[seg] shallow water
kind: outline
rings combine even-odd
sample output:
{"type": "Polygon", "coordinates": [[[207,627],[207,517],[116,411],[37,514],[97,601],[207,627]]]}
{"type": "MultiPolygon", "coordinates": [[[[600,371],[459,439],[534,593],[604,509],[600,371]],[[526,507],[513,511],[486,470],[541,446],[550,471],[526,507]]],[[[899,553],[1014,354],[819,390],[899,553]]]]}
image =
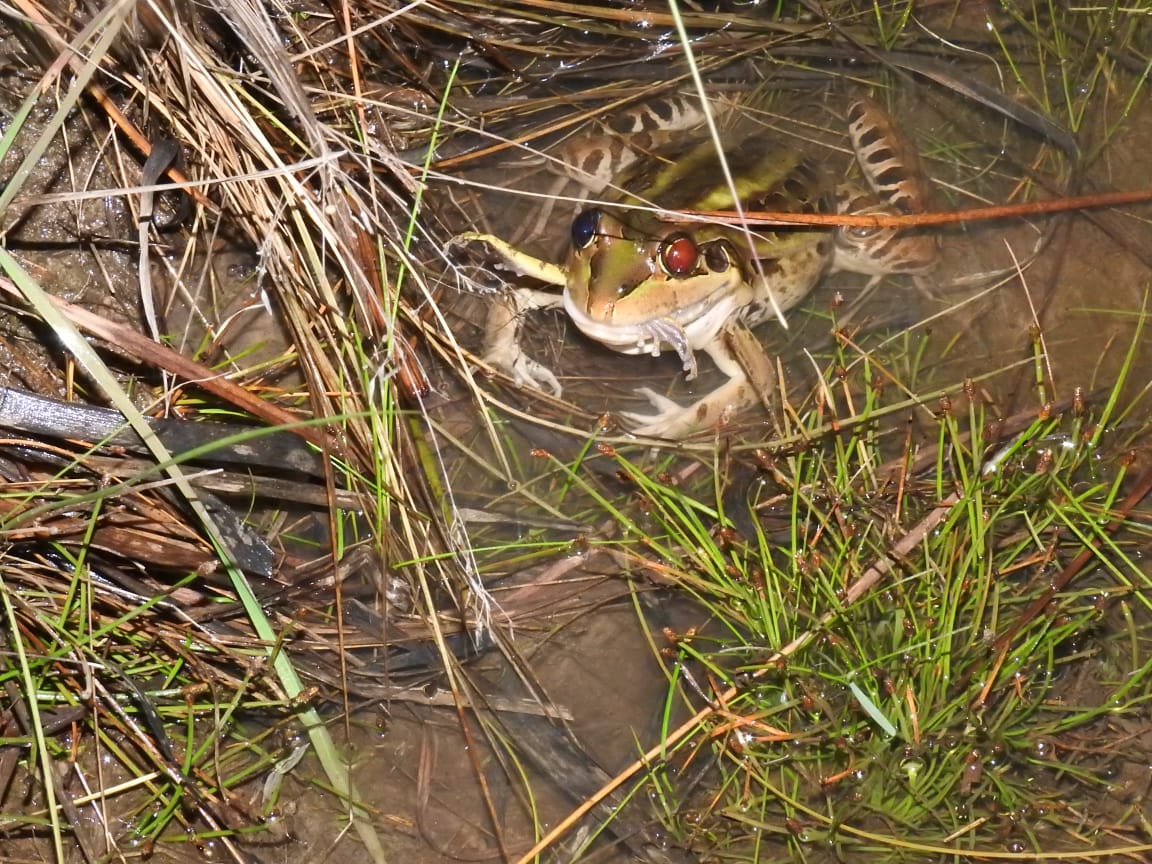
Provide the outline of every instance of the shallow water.
{"type": "MultiPolygon", "coordinates": [[[[1078,391],[1090,396],[1114,382],[1134,341],[1138,349],[1127,371],[1129,397],[1139,394],[1152,373],[1152,357],[1137,329],[1152,267],[1148,207],[1137,207],[1026,220],[974,222],[942,230],[944,253],[939,269],[923,279],[889,278],[852,315],[853,338],[911,392],[934,394],[897,415],[892,424],[900,428],[907,417],[918,418],[929,437],[939,410],[965,410],[965,379],[977,379],[974,392],[992,418],[1035,412],[1046,402],[1070,399],[1078,391]]],[[[1039,182],[1050,184],[1049,197],[1065,187],[1067,164],[1055,171],[1051,152],[1042,157],[1036,137],[982,111],[956,110],[957,101],[935,95],[925,100],[922,88],[896,100],[900,118],[926,146],[928,165],[940,188],[938,206],[947,209],[1018,200],[1022,166],[1041,165],[1039,182]],[[964,150],[962,158],[949,164],[944,147],[948,141],[980,141],[964,150]]],[[[677,358],[622,357],[586,340],[556,314],[540,314],[530,329],[530,352],[560,373],[566,397],[588,413],[573,420],[575,427],[592,430],[603,411],[636,410],[635,386],[666,387],[682,403],[718,380],[706,369],[694,387],[683,384],[677,358]]],[[[791,313],[788,333],[770,322],[758,330],[768,349],[781,357],[790,401],[803,405],[816,378],[811,365],[824,366],[833,354],[829,320],[844,313],[867,280],[855,274],[838,274],[822,283],[807,301],[791,313]]],[[[1145,184],[1152,161],[1143,145],[1152,133],[1152,115],[1144,99],[1070,191],[1133,189],[1145,184]]],[[[1063,695],[1071,702],[1093,699],[1087,673],[1078,681],[1069,681],[1063,695]]],[[[586,701],[582,682],[550,691],[561,705],[586,701]]],[[[555,261],[565,240],[560,235],[528,246],[555,261]]],[[[750,440],[769,440],[771,428],[756,414],[747,418],[750,440]]],[[[490,228],[509,237],[526,221],[518,209],[512,217],[490,228]]],[[[1129,431],[1147,422],[1147,406],[1140,403],[1127,419],[1129,431]]],[[[512,209],[507,196],[489,212],[508,214],[512,209]]],[[[1120,768],[1126,787],[1134,783],[1129,766],[1120,768]]],[[[566,220],[554,214],[552,221],[565,226],[566,220]]]]}
{"type": "MultiPolygon", "coordinates": [[[[1141,206],[1041,220],[971,224],[944,231],[944,261],[923,286],[901,277],[885,280],[853,317],[857,340],[917,392],[948,390],[958,406],[965,377],[983,376],[978,391],[998,415],[1034,409],[1045,400],[1068,397],[1077,386],[1089,394],[1113,381],[1135,336],[1150,276],[1148,207],[1141,206]],[[994,287],[970,284],[976,276],[1029,260],[1041,234],[1056,228],[1025,273],[994,287]],[[1043,346],[1044,393],[1036,387],[1035,343],[1043,346]]],[[[506,779],[470,711],[461,715],[449,704],[432,706],[419,690],[389,704],[387,721],[378,728],[379,708],[365,708],[352,716],[347,746],[356,781],[395,860],[429,862],[493,859],[526,851],[536,837],[530,813],[535,807],[540,827],[552,827],[574,803],[531,766],[531,803],[520,784],[506,779]]],[[[634,609],[617,563],[593,556],[589,567],[510,588],[497,584],[496,597],[514,613],[516,645],[553,703],[597,762],[612,773],[659,739],[666,684],[634,609]],[[557,613],[551,604],[583,602],[583,614],[557,613]]],[[[1039,160],[1036,138],[920,84],[895,98],[899,118],[923,144],[944,208],[1013,199],[1021,167],[1039,160]],[[977,142],[955,159],[940,144],[977,142]]],[[[622,357],[584,339],[558,315],[544,314],[531,329],[531,351],[561,374],[568,398],[587,413],[572,424],[590,430],[601,413],[636,407],[635,386],[665,387],[681,400],[691,393],[676,358],[622,357]]],[[[758,331],[770,353],[781,358],[790,401],[801,404],[811,397],[817,367],[831,362],[830,316],[843,314],[840,296],[851,305],[866,280],[856,274],[829,277],[791,316],[787,333],[771,322],[758,331]]],[[[263,862],[364,861],[364,854],[329,798],[289,777],[281,801],[291,841],[258,849],[263,862]]],[[[1140,188],[1151,174],[1152,109],[1141,99],[1084,177],[1081,191],[1140,188]]],[[[482,478],[472,464],[445,446],[460,503],[517,513],[497,528],[473,528],[477,545],[520,535],[570,541],[578,532],[562,528],[532,534],[519,521],[524,499],[500,500],[508,491],[504,478],[482,478]]],[[[237,271],[192,304],[211,306],[216,324],[246,307],[261,324],[235,327],[238,336],[276,345],[281,336],[260,312],[251,281],[237,271]]],[[[512,478],[551,499],[564,478],[537,480],[549,466],[529,453],[535,445],[572,460],[582,441],[533,432],[513,442],[512,478]]],[[[843,147],[838,93],[828,98],[827,110],[786,112],[773,135],[818,134],[821,147],[843,147]]],[[[492,656],[465,670],[483,694],[512,700],[524,694],[518,678],[508,667],[492,656]]],[[[492,230],[508,237],[536,220],[528,204],[514,194],[484,199],[492,230]]],[[[1100,803],[1127,819],[1126,803],[1142,794],[1138,763],[1125,761],[1115,769],[1119,778],[1100,803]]],[[[478,449],[490,453],[471,404],[444,407],[436,418],[478,449]]],[[[543,235],[529,238],[529,248],[557,260],[572,212],[556,208],[543,235]]],[[[1152,377],[1152,359],[1143,336],[1131,370],[1129,391],[1135,393],[1152,377]]],[[[475,298],[466,298],[456,322],[461,338],[475,348],[479,339],[475,298]]],[[[602,528],[583,500],[571,494],[565,515],[592,537],[602,528]]],[[[760,412],[745,418],[752,441],[771,433],[760,412]]],[[[1069,697],[1093,698],[1090,679],[1070,684],[1069,697]]],[[[165,845],[163,855],[197,861],[201,853],[165,845]]],[[[899,416],[922,413],[926,422],[941,406],[938,398],[899,416]]],[[[487,175],[506,184],[520,183],[519,175],[499,167],[487,175]]],[[[617,499],[627,499],[627,487],[613,486],[610,473],[600,479],[617,499]]],[[[839,171],[848,160],[841,150],[826,150],[839,171]]],[[[688,612],[681,627],[704,622],[703,612],[688,612]]],[[[1039,173],[1056,180],[1062,172],[1044,161],[1039,173]]],[[[592,860],[624,859],[627,854],[610,849],[592,860]]],[[[504,393],[534,414],[531,398],[504,393]]],[[[697,389],[716,381],[715,370],[705,370],[697,389]]],[[[189,344],[198,342],[199,325],[190,317],[189,344]]],[[[433,695],[445,702],[446,684],[438,678],[433,695]]],[[[538,175],[523,182],[547,187],[552,181],[538,175]]],[[[1133,425],[1147,421],[1143,406],[1130,419],[1133,425]]],[[[233,352],[251,343],[223,340],[233,352]]],[[[1146,738],[1137,722],[1126,734],[1146,738]]]]}

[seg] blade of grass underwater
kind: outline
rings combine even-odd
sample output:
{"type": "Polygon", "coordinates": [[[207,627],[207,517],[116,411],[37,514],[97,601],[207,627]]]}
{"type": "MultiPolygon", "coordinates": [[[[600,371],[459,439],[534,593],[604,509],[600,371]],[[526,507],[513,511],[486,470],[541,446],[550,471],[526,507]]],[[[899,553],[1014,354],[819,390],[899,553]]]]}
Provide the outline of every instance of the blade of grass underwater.
{"type": "Polygon", "coordinates": [[[44,792],[52,833],[54,851],[57,861],[64,861],[62,830],[58,816],[53,775],[52,761],[39,712],[32,697],[36,690],[23,641],[18,635],[19,625],[11,599],[11,594],[0,573],[0,596],[3,600],[8,630],[13,635],[12,642],[17,654],[22,682],[29,704],[28,716],[31,721],[36,753],[41,769],[44,792]]]}

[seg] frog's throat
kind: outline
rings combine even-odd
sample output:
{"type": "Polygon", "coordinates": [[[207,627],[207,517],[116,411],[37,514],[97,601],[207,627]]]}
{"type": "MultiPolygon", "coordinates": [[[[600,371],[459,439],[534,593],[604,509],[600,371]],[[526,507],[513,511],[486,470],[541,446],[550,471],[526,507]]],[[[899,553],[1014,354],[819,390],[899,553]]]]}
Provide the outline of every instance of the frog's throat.
{"type": "Polygon", "coordinates": [[[695,369],[692,351],[701,349],[712,343],[729,320],[733,319],[747,300],[730,295],[719,298],[713,296],[678,311],[673,315],[661,315],[638,321],[625,322],[598,320],[589,316],[565,291],[564,303],[568,316],[586,336],[620,353],[659,355],[664,345],[673,348],[683,361],[685,370],[691,376],[695,369]]]}

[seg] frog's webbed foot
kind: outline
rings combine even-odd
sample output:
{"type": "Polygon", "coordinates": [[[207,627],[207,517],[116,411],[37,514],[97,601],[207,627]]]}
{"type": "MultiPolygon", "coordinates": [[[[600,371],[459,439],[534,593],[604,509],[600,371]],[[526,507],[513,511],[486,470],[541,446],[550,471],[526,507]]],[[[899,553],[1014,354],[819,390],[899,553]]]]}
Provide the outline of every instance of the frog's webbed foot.
{"type": "Polygon", "coordinates": [[[550,369],[527,355],[514,339],[510,343],[491,347],[482,355],[485,361],[509,375],[517,385],[550,392],[554,397],[562,396],[562,387],[554,374],[550,369]]]}
{"type": "Polygon", "coordinates": [[[532,310],[552,308],[561,304],[563,298],[552,293],[527,289],[514,289],[505,296],[493,299],[489,307],[485,328],[485,337],[482,357],[486,362],[508,374],[517,385],[547,391],[559,398],[563,388],[550,369],[527,355],[520,344],[519,333],[525,313],[532,310]]]}
{"type": "MultiPolygon", "coordinates": [[[[526,312],[557,307],[563,304],[562,295],[528,288],[513,288],[490,303],[486,320],[482,356],[485,361],[509,375],[517,385],[547,391],[558,397],[563,389],[550,369],[526,355],[520,343],[520,330],[526,312]]],[[[471,243],[484,243],[496,256],[495,267],[562,287],[567,279],[563,267],[527,255],[499,237],[475,232],[466,232],[450,239],[448,248],[449,252],[471,243]]]]}
{"type": "Polygon", "coordinates": [[[771,367],[759,343],[745,327],[737,326],[726,331],[704,349],[713,359],[719,370],[729,377],[727,381],[690,405],[684,406],[648,388],[636,391],[650,401],[656,410],[653,414],[627,413],[622,415],[637,435],[676,439],[680,439],[698,431],[725,426],[742,411],[762,399],[766,399],[773,386],[771,367]]]}
{"type": "Polygon", "coordinates": [[[731,379],[692,404],[684,406],[648,388],[640,388],[636,392],[647,398],[656,410],[653,414],[625,413],[621,415],[636,435],[677,440],[702,430],[726,425],[743,410],[754,404],[757,400],[754,390],[743,376],[731,379]]]}

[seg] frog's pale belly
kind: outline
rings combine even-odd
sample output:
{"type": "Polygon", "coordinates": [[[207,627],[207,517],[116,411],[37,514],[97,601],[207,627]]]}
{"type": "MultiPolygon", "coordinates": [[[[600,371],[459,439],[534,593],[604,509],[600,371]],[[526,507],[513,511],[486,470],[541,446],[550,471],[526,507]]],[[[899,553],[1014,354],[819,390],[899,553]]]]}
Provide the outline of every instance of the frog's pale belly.
{"type": "MultiPolygon", "coordinates": [[[[709,142],[680,144],[636,164],[616,185],[626,190],[615,204],[586,209],[572,222],[570,251],[564,268],[533,259],[495,237],[468,233],[453,242],[483,240],[515,270],[564,288],[563,295],[545,304],[536,290],[517,309],[562,305],[576,326],[589,337],[622,354],[658,353],[667,346],[678,352],[690,379],[696,372],[694,351],[706,351],[730,380],[686,407],[648,391],[642,391],[658,409],[651,415],[625,415],[639,434],[676,438],[716,423],[755,398],[742,368],[726,346],[726,331],[738,323],[753,327],[801,302],[831,267],[867,273],[912,272],[930,264],[927,244],[902,250],[897,264],[886,271],[878,249],[901,239],[894,230],[850,233],[814,226],[744,229],[730,225],[658,219],[646,206],[655,205],[664,211],[745,209],[790,212],[832,212],[849,200],[852,206],[907,210],[915,207],[916,187],[900,184],[898,193],[885,189],[891,204],[856,204],[855,194],[835,193],[821,168],[791,150],[779,148],[759,137],[726,144],[724,154],[734,177],[736,196],[720,179],[719,159],[709,142]]],[[[486,357],[510,369],[518,379],[560,391],[555,377],[520,352],[514,326],[487,333],[486,357]]],[[[897,188],[890,149],[877,147],[867,111],[853,107],[853,140],[863,142],[874,165],[861,164],[874,188],[884,182],[897,188]]]]}

